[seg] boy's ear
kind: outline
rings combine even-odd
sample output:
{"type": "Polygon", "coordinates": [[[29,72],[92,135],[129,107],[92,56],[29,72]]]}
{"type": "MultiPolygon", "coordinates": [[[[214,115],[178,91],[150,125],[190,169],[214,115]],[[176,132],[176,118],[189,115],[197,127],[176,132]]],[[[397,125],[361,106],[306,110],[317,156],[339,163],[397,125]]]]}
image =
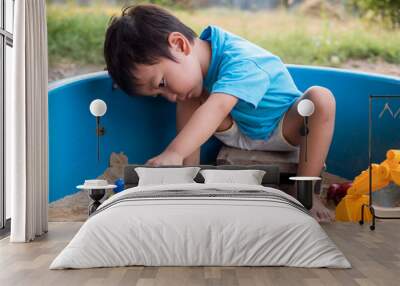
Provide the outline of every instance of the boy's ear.
{"type": "Polygon", "coordinates": [[[178,52],[182,52],[186,55],[190,54],[192,49],[192,48],[188,39],[182,34],[178,32],[173,32],[169,34],[168,39],[169,46],[175,51],[178,52]]]}

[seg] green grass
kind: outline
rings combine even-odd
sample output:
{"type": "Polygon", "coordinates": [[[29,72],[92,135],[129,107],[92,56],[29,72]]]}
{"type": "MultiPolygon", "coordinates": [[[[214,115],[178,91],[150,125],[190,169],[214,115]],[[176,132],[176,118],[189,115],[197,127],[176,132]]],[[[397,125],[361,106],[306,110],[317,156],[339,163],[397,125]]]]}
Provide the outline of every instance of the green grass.
{"type": "Polygon", "coordinates": [[[49,5],[47,12],[48,40],[48,49],[50,64],[57,62],[66,60],[83,64],[103,64],[104,60],[102,54],[102,46],[104,41],[104,37],[109,17],[106,13],[100,9],[91,11],[87,9],[83,9],[71,6],[58,6],[49,5]]]}
{"type": "MultiPolygon", "coordinates": [[[[325,17],[314,17],[282,11],[266,12],[245,12],[237,10],[221,9],[205,9],[191,11],[175,10],[174,13],[186,24],[199,33],[209,24],[215,24],[244,37],[281,57],[285,63],[337,66],[350,59],[363,59],[371,61],[381,59],[390,63],[400,63],[400,31],[386,29],[378,25],[369,25],[358,19],[348,17],[344,20],[329,19],[325,17]]],[[[99,6],[89,7],[81,7],[66,5],[49,5],[47,9],[49,58],[51,65],[60,61],[69,61],[81,64],[104,64],[102,52],[105,31],[111,15],[119,14],[120,8],[99,6]]]]}

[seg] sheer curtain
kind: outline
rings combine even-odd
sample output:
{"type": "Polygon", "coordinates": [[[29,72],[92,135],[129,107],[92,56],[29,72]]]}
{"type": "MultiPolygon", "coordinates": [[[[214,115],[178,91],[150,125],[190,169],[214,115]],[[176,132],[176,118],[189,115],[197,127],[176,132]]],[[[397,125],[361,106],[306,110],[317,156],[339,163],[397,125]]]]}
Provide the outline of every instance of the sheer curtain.
{"type": "Polygon", "coordinates": [[[6,98],[6,112],[5,116],[6,130],[5,155],[6,172],[5,183],[11,194],[11,231],[10,242],[28,242],[43,234],[48,228],[48,135],[47,74],[47,34],[45,0],[17,0],[15,4],[14,33],[14,48],[13,91],[10,96],[6,98]]]}

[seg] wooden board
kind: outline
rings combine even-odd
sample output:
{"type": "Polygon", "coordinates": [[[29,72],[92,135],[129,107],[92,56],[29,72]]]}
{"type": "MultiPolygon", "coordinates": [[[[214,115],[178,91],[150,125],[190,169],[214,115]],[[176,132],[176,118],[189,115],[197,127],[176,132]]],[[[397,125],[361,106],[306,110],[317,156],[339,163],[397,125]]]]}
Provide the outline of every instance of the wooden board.
{"type": "Polygon", "coordinates": [[[166,285],[170,286],[189,285],[227,285],[232,286],[239,285],[243,286],[264,285],[381,285],[390,286],[399,285],[400,259],[400,221],[377,221],[377,227],[375,231],[370,231],[367,225],[361,226],[357,224],[344,223],[322,224],[324,229],[349,260],[353,267],[352,269],[319,269],[276,267],[141,267],[143,266],[76,270],[48,270],[49,265],[52,261],[67,244],[82,225],[80,222],[54,223],[49,223],[49,233],[31,243],[9,243],[8,238],[0,240],[0,285],[41,285],[61,286],[84,285],[166,285]]]}
{"type": "Polygon", "coordinates": [[[263,151],[251,151],[234,148],[226,146],[222,146],[220,151],[217,157],[216,161],[217,165],[251,165],[255,164],[274,165],[279,167],[281,173],[296,174],[299,157],[298,151],[290,152],[281,152],[273,151],[275,152],[263,151]]]}

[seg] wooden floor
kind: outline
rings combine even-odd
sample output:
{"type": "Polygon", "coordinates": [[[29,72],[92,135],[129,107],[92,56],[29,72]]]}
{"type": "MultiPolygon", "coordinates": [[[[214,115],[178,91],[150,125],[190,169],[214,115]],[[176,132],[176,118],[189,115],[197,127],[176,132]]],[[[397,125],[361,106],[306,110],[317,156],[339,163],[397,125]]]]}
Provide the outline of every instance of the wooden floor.
{"type": "Polygon", "coordinates": [[[328,234],[343,252],[352,264],[353,268],[348,270],[336,269],[314,269],[279,267],[130,267],[77,270],[48,270],[49,265],[55,257],[65,246],[81,226],[82,222],[56,222],[50,223],[48,234],[31,243],[23,244],[10,244],[8,237],[0,241],[0,286],[35,285],[69,286],[82,285],[165,285],[169,286],[190,285],[285,285],[400,285],[400,221],[392,221],[386,220],[377,222],[377,228],[374,232],[370,231],[367,225],[361,226],[354,224],[337,223],[322,225],[328,234]]]}

